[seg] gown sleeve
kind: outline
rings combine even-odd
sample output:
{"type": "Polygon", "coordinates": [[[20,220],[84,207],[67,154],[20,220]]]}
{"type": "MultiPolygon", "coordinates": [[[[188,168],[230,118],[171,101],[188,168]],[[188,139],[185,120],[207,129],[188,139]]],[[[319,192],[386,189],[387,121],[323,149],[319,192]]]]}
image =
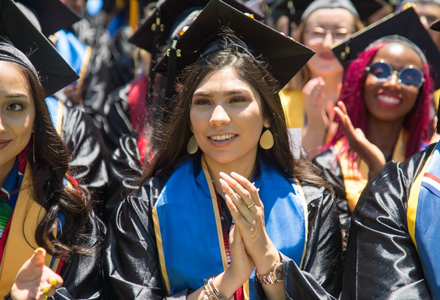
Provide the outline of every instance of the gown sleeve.
{"type": "Polygon", "coordinates": [[[188,293],[188,289],[166,298],[166,291],[162,280],[152,217],[152,209],[166,180],[159,177],[152,177],[139,189],[122,202],[114,212],[108,225],[108,232],[105,243],[104,272],[104,279],[106,291],[106,299],[177,299],[185,299],[188,293]]]}
{"type": "MultiPolygon", "coordinates": [[[[153,222],[151,214],[152,208],[165,182],[163,178],[153,177],[140,189],[126,199],[115,211],[109,223],[108,232],[105,245],[105,286],[108,292],[108,299],[163,299],[186,298],[191,291],[186,290],[167,298],[161,275],[153,222]]],[[[339,295],[341,288],[342,259],[341,238],[333,195],[323,188],[305,187],[304,191],[308,202],[309,217],[308,215],[309,229],[307,247],[302,270],[288,257],[283,256],[285,287],[288,299],[334,299],[339,295]]],[[[264,299],[264,292],[260,284],[256,282],[257,292],[260,299],[264,299]]]]}
{"type": "Polygon", "coordinates": [[[62,137],[69,151],[71,173],[81,186],[90,192],[95,203],[95,211],[98,216],[106,222],[112,211],[115,206],[124,199],[124,190],[133,188],[133,183],[135,178],[139,177],[141,172],[139,160],[139,155],[137,151],[136,142],[131,140],[130,137],[121,138],[118,142],[118,147],[111,153],[107,152],[98,130],[95,126],[90,116],[83,112],[81,108],[77,107],[64,107],[63,130],[62,137]]]}
{"type": "MultiPolygon", "coordinates": [[[[308,203],[308,218],[309,228],[308,237],[305,255],[303,259],[303,265],[300,269],[293,260],[282,254],[283,262],[284,287],[286,295],[286,299],[337,299],[340,293],[342,285],[342,240],[337,211],[334,202],[333,194],[323,187],[319,187],[303,185],[303,189],[308,203]]],[[[259,299],[265,299],[264,292],[260,284],[257,279],[256,283],[259,299]]]]}
{"type": "Polygon", "coordinates": [[[353,213],[344,270],[343,299],[431,299],[426,283],[417,250],[408,232],[407,219],[407,207],[409,191],[416,176],[432,149],[430,146],[426,151],[418,153],[403,163],[388,162],[384,168],[365,188],[353,213]]]}
{"type": "Polygon", "coordinates": [[[336,199],[336,205],[339,213],[340,225],[348,229],[349,225],[346,226],[350,220],[351,214],[348,207],[348,203],[346,198],[346,194],[344,180],[341,168],[333,148],[330,148],[314,158],[312,162],[322,171],[324,176],[328,182],[332,187],[334,191],[336,199]]]}

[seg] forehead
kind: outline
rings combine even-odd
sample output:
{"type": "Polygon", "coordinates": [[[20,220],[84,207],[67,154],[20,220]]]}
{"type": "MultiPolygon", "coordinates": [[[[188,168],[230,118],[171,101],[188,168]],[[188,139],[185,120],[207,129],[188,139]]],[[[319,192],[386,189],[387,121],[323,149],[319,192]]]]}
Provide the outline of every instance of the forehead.
{"type": "Polygon", "coordinates": [[[202,80],[197,87],[196,90],[198,90],[202,88],[206,88],[218,90],[229,89],[235,87],[245,88],[248,89],[252,89],[251,85],[246,80],[242,79],[235,68],[228,66],[218,70],[214,70],[208,73],[202,80]]]}
{"type": "Polygon", "coordinates": [[[306,26],[316,26],[336,28],[341,27],[354,27],[355,18],[352,13],[345,9],[341,8],[323,8],[315,11],[310,14],[306,21],[306,26]]]}
{"type": "Polygon", "coordinates": [[[409,65],[413,65],[417,67],[422,70],[423,69],[423,65],[421,57],[417,53],[417,52],[408,46],[402,43],[396,42],[388,43],[380,49],[378,51],[375,56],[373,60],[374,61],[384,60],[393,65],[394,68],[399,69],[409,65]]]}

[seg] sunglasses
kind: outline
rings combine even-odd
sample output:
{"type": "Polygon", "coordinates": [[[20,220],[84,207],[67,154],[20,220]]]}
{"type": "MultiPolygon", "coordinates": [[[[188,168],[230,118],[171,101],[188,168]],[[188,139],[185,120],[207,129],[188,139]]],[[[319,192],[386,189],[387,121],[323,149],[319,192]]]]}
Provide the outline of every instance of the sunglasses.
{"type": "Polygon", "coordinates": [[[367,67],[366,66],[366,71],[375,76],[377,81],[383,83],[388,81],[393,74],[396,74],[398,77],[398,82],[405,85],[410,86],[414,86],[419,88],[424,84],[425,79],[421,70],[416,67],[411,65],[402,69],[399,71],[393,70],[392,66],[388,63],[383,60],[380,60],[367,67]]]}

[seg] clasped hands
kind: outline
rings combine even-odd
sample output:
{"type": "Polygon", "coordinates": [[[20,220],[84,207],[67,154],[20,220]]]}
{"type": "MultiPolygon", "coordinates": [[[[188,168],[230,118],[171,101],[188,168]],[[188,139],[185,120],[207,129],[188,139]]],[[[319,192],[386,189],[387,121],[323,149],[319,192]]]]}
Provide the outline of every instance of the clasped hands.
{"type": "Polygon", "coordinates": [[[233,172],[229,175],[220,172],[221,177],[220,182],[225,195],[226,203],[235,222],[230,232],[231,263],[227,271],[242,284],[248,280],[255,267],[258,273],[264,275],[269,273],[273,264],[279,261],[279,254],[266,232],[264,214],[264,207],[258,193],[258,189],[246,178],[233,172]]]}

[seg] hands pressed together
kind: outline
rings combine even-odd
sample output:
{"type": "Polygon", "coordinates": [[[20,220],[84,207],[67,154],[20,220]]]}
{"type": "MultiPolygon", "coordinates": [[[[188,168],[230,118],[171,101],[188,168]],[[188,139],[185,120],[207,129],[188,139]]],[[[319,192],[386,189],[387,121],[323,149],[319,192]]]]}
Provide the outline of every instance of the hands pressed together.
{"type": "Polygon", "coordinates": [[[43,300],[54,295],[57,288],[61,287],[63,280],[59,275],[45,265],[46,251],[42,248],[37,248],[31,258],[25,262],[19,271],[15,280],[15,282],[11,290],[11,297],[15,300],[26,300],[30,299],[43,300]]]}
{"type": "MultiPolygon", "coordinates": [[[[220,172],[221,179],[220,180],[222,188],[225,193],[226,203],[235,222],[230,233],[231,263],[224,276],[231,276],[241,283],[240,286],[248,280],[255,267],[257,273],[263,275],[269,274],[274,263],[279,262],[280,258],[278,251],[270,239],[265,228],[264,207],[258,193],[258,189],[246,178],[233,172],[229,175],[220,172]]],[[[283,297],[284,295],[283,284],[276,284],[277,289],[281,289],[283,297]]],[[[269,296],[266,288],[273,290],[275,286],[265,287],[266,295],[269,296]]]]}

